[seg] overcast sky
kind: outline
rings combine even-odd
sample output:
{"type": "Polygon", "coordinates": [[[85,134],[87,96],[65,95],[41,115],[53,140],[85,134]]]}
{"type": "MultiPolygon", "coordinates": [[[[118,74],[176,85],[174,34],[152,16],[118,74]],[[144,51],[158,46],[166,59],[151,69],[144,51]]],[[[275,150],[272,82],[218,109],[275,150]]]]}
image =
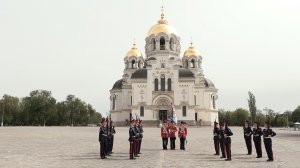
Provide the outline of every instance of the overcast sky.
{"type": "Polygon", "coordinates": [[[230,110],[240,107],[247,108],[247,91],[252,91],[256,96],[258,108],[262,109],[266,107],[271,108],[277,111],[294,110],[300,103],[300,0],[294,0],[170,0],[25,0],[0,0],[0,95],[7,94],[20,97],[26,97],[31,90],[44,89],[52,91],[54,97],[61,101],[69,94],[73,94],[94,106],[98,112],[105,114],[109,109],[109,91],[116,80],[120,79],[124,68],[123,59],[128,50],[132,47],[134,37],[139,50],[144,53],[145,38],[150,27],[155,24],[160,17],[160,7],[164,4],[166,20],[177,29],[181,38],[181,55],[188,46],[192,36],[195,47],[200,51],[203,58],[202,66],[206,77],[212,80],[219,91],[218,107],[230,110]]]}

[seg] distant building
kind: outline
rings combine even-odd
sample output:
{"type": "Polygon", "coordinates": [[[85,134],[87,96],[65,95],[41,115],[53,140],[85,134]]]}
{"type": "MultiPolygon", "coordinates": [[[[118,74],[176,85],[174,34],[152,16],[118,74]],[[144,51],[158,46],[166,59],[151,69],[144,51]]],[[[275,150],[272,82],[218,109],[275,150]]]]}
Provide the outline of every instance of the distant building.
{"type": "Polygon", "coordinates": [[[218,114],[216,105],[216,101],[218,97],[216,89],[212,81],[204,77],[203,70],[201,66],[202,62],[202,57],[191,43],[189,48],[184,52],[181,59],[180,52],[181,48],[180,39],[176,31],[168,22],[164,17],[163,11],[161,17],[157,24],[151,27],[146,37],[145,52],[144,58],[134,44],[124,58],[125,69],[122,78],[114,83],[113,87],[110,91],[110,112],[116,125],[125,125],[126,121],[138,114],[145,124],[152,125],[157,124],[159,120],[167,117],[167,111],[174,103],[176,115],[179,121],[185,121],[192,125],[198,124],[205,125],[212,125],[218,114]]]}

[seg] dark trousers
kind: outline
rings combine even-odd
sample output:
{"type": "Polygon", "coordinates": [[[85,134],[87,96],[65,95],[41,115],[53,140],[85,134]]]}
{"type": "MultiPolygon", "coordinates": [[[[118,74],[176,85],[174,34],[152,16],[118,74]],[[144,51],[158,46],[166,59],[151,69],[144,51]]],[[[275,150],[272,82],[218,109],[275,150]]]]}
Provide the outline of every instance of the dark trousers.
{"type": "Polygon", "coordinates": [[[264,143],[265,147],[268,157],[269,160],[273,160],[274,159],[273,156],[272,146],[272,142],[271,138],[266,138],[268,139],[264,139],[264,143]]]}
{"type": "Polygon", "coordinates": [[[245,142],[247,147],[248,153],[248,154],[252,154],[252,147],[251,136],[244,136],[245,142]]]}
{"type": "Polygon", "coordinates": [[[175,143],[176,137],[170,137],[170,147],[171,149],[175,149],[175,143]]]}
{"type": "Polygon", "coordinates": [[[109,155],[112,151],[112,138],[111,137],[107,139],[109,140],[107,141],[108,143],[108,148],[107,151],[108,149],[108,153],[109,155]]]}
{"type": "Polygon", "coordinates": [[[138,143],[138,148],[137,151],[138,149],[137,153],[140,154],[141,146],[142,140],[141,138],[138,142],[139,144],[138,143]]]}
{"type": "Polygon", "coordinates": [[[129,151],[130,159],[133,159],[134,157],[134,141],[130,141],[130,150],[129,151]]]}
{"type": "Polygon", "coordinates": [[[180,138],[180,148],[181,150],[185,150],[185,142],[186,138],[180,138]]]}
{"type": "Polygon", "coordinates": [[[262,157],[262,153],[261,142],[261,138],[259,137],[260,138],[255,138],[254,141],[256,152],[257,153],[257,157],[262,157]]]}
{"type": "Polygon", "coordinates": [[[111,152],[113,149],[114,139],[114,135],[112,135],[112,139],[111,148],[111,152]]]}
{"type": "Polygon", "coordinates": [[[162,145],[164,150],[167,149],[168,143],[168,138],[162,138],[162,145]]]}
{"type": "Polygon", "coordinates": [[[224,157],[226,157],[225,152],[225,148],[224,141],[222,138],[220,141],[220,147],[222,155],[222,157],[226,158],[224,157]]]}
{"type": "Polygon", "coordinates": [[[229,137],[225,138],[225,142],[224,140],[226,155],[227,159],[231,160],[231,139],[232,138],[229,137]]]}
{"type": "Polygon", "coordinates": [[[103,142],[100,142],[100,158],[103,159],[105,158],[105,147],[103,142]]]}
{"type": "Polygon", "coordinates": [[[133,151],[135,158],[137,156],[138,152],[137,153],[138,147],[138,141],[136,138],[133,142],[133,151]]]}
{"type": "Polygon", "coordinates": [[[215,154],[218,155],[220,154],[219,142],[219,138],[214,138],[214,144],[215,150],[215,154]]]}

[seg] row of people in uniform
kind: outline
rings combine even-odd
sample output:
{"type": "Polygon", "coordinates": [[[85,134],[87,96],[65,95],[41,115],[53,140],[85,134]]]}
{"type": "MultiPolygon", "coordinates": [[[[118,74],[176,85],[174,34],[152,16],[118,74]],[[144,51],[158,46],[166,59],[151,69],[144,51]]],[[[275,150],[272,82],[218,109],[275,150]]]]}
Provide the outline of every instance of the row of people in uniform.
{"type": "Polygon", "coordinates": [[[116,133],[115,128],[113,124],[113,121],[103,118],[101,121],[101,123],[99,133],[100,151],[100,157],[101,159],[105,159],[108,157],[106,156],[111,156],[113,148],[114,140],[114,134],[116,133]]]}
{"type": "MultiPolygon", "coordinates": [[[[253,140],[255,145],[257,156],[256,158],[262,158],[261,140],[261,136],[263,136],[266,151],[268,156],[268,160],[266,161],[272,161],[274,160],[272,148],[272,140],[271,138],[277,134],[271,129],[270,130],[270,125],[268,121],[265,122],[264,125],[265,128],[263,130],[259,127],[259,123],[258,122],[254,122],[253,129],[249,126],[249,122],[245,121],[243,129],[243,133],[248,152],[247,155],[251,155],[252,153],[252,134],[253,136],[253,140]]],[[[229,129],[227,120],[223,123],[220,123],[220,127],[219,127],[217,122],[214,123],[213,136],[215,151],[215,155],[220,155],[220,149],[222,154],[221,158],[226,158],[225,161],[231,161],[231,140],[230,136],[234,135],[233,134],[231,130],[229,129]]]]}
{"type": "Polygon", "coordinates": [[[129,134],[130,149],[129,150],[129,158],[132,159],[136,159],[136,157],[140,157],[139,154],[141,154],[141,147],[143,136],[143,129],[142,120],[136,119],[137,120],[132,119],[130,123],[129,134]]]}
{"type": "Polygon", "coordinates": [[[174,124],[174,121],[171,121],[169,125],[165,119],[164,119],[162,120],[163,124],[161,128],[161,132],[162,144],[163,150],[167,150],[168,142],[169,137],[170,139],[170,148],[171,150],[175,150],[176,132],[178,132],[178,137],[180,140],[180,150],[185,150],[185,147],[187,135],[187,130],[186,123],[183,121],[182,120],[178,129],[175,122],[174,124]]]}

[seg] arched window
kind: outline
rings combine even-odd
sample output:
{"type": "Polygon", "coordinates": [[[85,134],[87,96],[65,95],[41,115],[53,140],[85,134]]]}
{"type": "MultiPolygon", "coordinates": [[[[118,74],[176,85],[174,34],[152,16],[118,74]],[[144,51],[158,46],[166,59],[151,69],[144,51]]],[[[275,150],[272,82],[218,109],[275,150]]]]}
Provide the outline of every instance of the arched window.
{"type": "Polygon", "coordinates": [[[126,69],[130,68],[129,67],[129,61],[127,59],[126,64],[126,69]]]}
{"type": "Polygon", "coordinates": [[[141,68],[141,61],[139,59],[138,64],[138,68],[141,68]]]}
{"type": "Polygon", "coordinates": [[[161,91],[165,91],[165,76],[163,75],[161,75],[161,91]]]}
{"type": "Polygon", "coordinates": [[[174,51],[174,41],[172,37],[170,40],[170,50],[173,51],[174,51]]]}
{"type": "Polygon", "coordinates": [[[193,58],[191,61],[191,68],[195,68],[195,60],[193,58]]]}
{"type": "Polygon", "coordinates": [[[188,68],[188,60],[185,60],[185,68],[188,68]]]}
{"type": "Polygon", "coordinates": [[[212,96],[213,109],[217,108],[216,107],[215,100],[215,96],[212,96]]]}
{"type": "Polygon", "coordinates": [[[154,82],[154,90],[157,91],[158,91],[158,79],[156,78],[154,82]]]}
{"type": "Polygon", "coordinates": [[[132,60],[131,64],[132,62],[132,69],[135,68],[135,60],[132,60]]]}
{"type": "Polygon", "coordinates": [[[156,43],[154,37],[151,41],[152,49],[153,52],[156,48],[156,43]]]}
{"type": "Polygon", "coordinates": [[[143,117],[144,117],[144,106],[141,106],[140,109],[140,116],[143,117]]]}
{"type": "Polygon", "coordinates": [[[187,116],[186,110],[186,106],[182,106],[182,116],[185,117],[187,116]]]}
{"type": "Polygon", "coordinates": [[[171,91],[171,78],[168,78],[168,91],[171,91]]]}
{"type": "Polygon", "coordinates": [[[165,50],[165,40],[162,36],[160,39],[160,50],[165,50]]]}
{"type": "Polygon", "coordinates": [[[112,110],[115,110],[116,96],[114,94],[112,102],[112,110]]]}

